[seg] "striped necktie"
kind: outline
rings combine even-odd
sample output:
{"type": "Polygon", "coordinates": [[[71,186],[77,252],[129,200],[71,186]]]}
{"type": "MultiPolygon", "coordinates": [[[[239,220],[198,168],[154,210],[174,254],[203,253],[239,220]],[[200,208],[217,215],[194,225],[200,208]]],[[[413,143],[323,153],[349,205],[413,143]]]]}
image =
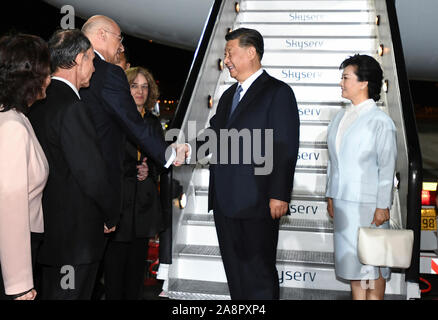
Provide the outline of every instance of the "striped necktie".
{"type": "Polygon", "coordinates": [[[236,108],[240,100],[240,93],[241,93],[243,89],[242,89],[241,85],[238,85],[238,86],[235,93],[233,97],[231,110],[230,112],[230,116],[229,116],[231,119],[231,116],[236,108]]]}

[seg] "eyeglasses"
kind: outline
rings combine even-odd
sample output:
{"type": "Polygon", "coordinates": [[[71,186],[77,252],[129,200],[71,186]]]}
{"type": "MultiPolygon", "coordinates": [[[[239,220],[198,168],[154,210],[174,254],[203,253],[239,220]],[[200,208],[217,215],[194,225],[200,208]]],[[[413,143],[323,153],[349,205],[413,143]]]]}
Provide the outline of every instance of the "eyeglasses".
{"type": "Polygon", "coordinates": [[[105,31],[116,36],[119,40],[121,44],[123,41],[124,37],[116,33],[109,31],[105,29],[102,29],[105,31]]]}

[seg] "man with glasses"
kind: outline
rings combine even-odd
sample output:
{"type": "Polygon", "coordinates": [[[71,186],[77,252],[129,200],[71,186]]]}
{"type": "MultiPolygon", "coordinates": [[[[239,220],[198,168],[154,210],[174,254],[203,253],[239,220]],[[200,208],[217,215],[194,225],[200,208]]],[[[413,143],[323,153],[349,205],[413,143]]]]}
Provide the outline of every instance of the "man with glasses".
{"type": "Polygon", "coordinates": [[[123,39],[120,28],[115,21],[105,16],[98,15],[92,17],[83,25],[82,30],[92,44],[96,54],[94,61],[95,72],[92,77],[89,88],[82,89],[80,93],[89,108],[90,114],[95,125],[99,144],[110,173],[110,182],[116,189],[119,196],[118,202],[121,210],[121,205],[123,166],[125,151],[125,142],[127,137],[137,145],[151,158],[157,163],[167,168],[171,165],[180,165],[184,163],[185,152],[179,152],[186,149],[185,145],[179,146],[178,152],[173,148],[169,148],[162,135],[151,128],[143,122],[130,91],[129,84],[123,69],[115,65],[120,62],[120,54],[124,52],[123,39]]]}

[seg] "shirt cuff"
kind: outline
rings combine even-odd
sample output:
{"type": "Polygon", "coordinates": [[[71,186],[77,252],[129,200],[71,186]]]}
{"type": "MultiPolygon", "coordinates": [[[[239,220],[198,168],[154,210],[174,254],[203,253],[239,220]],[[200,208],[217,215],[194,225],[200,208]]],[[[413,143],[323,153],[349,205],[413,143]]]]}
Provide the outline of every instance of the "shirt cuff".
{"type": "Polygon", "coordinates": [[[176,152],[174,148],[172,146],[172,153],[167,161],[165,165],[165,168],[169,168],[172,164],[174,161],[176,157],[176,152]]]}
{"type": "Polygon", "coordinates": [[[192,148],[190,144],[188,143],[185,144],[188,146],[189,152],[188,150],[188,155],[185,161],[186,164],[190,164],[192,153],[192,148]]]}

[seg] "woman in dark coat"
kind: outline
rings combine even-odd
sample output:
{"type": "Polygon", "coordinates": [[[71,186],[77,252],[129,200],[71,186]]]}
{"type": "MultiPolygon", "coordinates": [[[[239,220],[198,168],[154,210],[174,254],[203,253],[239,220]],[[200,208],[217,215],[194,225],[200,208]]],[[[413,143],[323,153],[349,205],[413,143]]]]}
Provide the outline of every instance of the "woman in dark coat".
{"type": "MultiPolygon", "coordinates": [[[[161,210],[160,200],[158,192],[158,177],[160,173],[157,165],[145,157],[131,141],[127,141],[126,154],[124,164],[124,176],[123,191],[124,195],[122,216],[115,232],[110,238],[105,256],[105,295],[108,300],[122,299],[137,300],[142,298],[142,292],[149,240],[165,229],[165,222],[161,210]],[[147,162],[147,172],[141,164],[147,162]]],[[[162,133],[162,128],[159,120],[151,111],[156,103],[159,94],[157,85],[151,74],[145,68],[137,67],[126,70],[131,89],[131,93],[136,103],[138,109],[144,120],[162,133]]]]}

